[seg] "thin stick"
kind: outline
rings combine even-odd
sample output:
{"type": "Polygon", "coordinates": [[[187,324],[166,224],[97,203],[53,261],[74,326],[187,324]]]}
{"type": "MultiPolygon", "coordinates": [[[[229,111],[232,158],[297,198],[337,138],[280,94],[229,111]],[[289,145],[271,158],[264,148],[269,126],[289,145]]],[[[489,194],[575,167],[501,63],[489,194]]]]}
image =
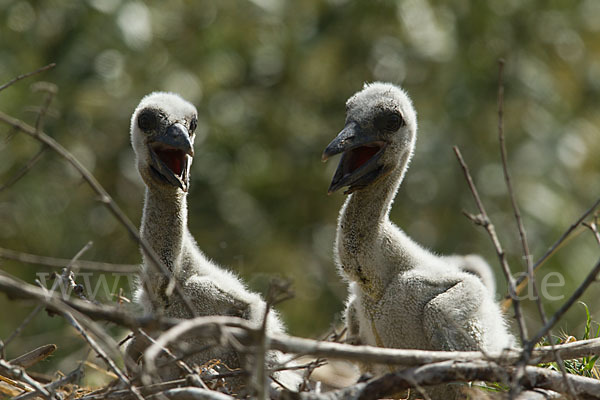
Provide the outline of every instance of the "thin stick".
{"type": "MultiPolygon", "coordinates": [[[[57,389],[67,384],[79,381],[83,376],[82,362],[76,369],[65,376],[44,386],[45,389],[53,393],[57,389]]],[[[28,392],[30,393],[25,393],[14,398],[13,400],[26,400],[33,399],[38,396],[36,392],[28,392]]]]}
{"type": "Polygon", "coordinates": [[[531,341],[535,343],[541,339],[546,334],[581,296],[590,285],[597,280],[597,277],[600,272],[600,260],[597,263],[584,280],[567,301],[563,305],[560,309],[556,311],[552,317],[536,334],[531,341]]]}
{"type": "MultiPolygon", "coordinates": [[[[58,312],[67,310],[72,313],[82,313],[92,318],[109,321],[131,329],[145,327],[149,329],[166,331],[176,327],[176,332],[164,332],[156,342],[156,355],[171,342],[190,332],[197,337],[207,337],[219,338],[225,328],[240,341],[245,343],[255,337],[255,330],[248,321],[240,318],[223,316],[199,317],[189,320],[168,319],[157,316],[139,317],[125,311],[120,307],[104,305],[100,306],[76,299],[63,300],[60,296],[49,294],[29,284],[0,274],[0,290],[10,295],[34,299],[58,312]]],[[[466,360],[483,359],[496,360],[504,364],[517,361],[520,356],[520,351],[510,350],[491,358],[479,352],[452,352],[381,348],[369,346],[359,346],[294,337],[281,334],[269,334],[269,348],[287,353],[311,355],[317,357],[342,359],[361,362],[412,366],[447,360],[466,360]]],[[[572,359],[591,356],[600,352],[600,338],[554,346],[567,359],[572,359]]],[[[532,363],[553,361],[553,357],[549,346],[534,349],[532,363]]],[[[145,356],[153,357],[149,348],[145,356]]]]}
{"type": "MultiPolygon", "coordinates": [[[[36,90],[42,90],[48,93],[47,94],[43,105],[40,109],[37,116],[35,126],[36,131],[40,132],[42,128],[44,118],[46,115],[52,101],[58,90],[56,85],[48,83],[40,83],[36,85],[36,90]]],[[[47,149],[47,145],[42,145],[39,151],[11,178],[3,185],[0,188],[0,193],[12,186],[26,175],[38,162],[47,149]]]]}
{"type": "MultiPolygon", "coordinates": [[[[139,386],[137,387],[142,395],[146,396],[169,389],[181,386],[186,384],[186,379],[178,379],[170,381],[158,383],[145,386],[139,386]]],[[[121,400],[125,400],[131,397],[129,391],[120,389],[107,393],[91,393],[81,397],[80,400],[106,400],[110,399],[121,400]]]]}
{"type": "Polygon", "coordinates": [[[0,368],[4,369],[8,373],[18,379],[22,380],[29,385],[35,389],[35,391],[47,399],[52,398],[49,392],[35,380],[28,375],[22,368],[14,366],[4,360],[0,359],[0,368]]]}
{"type": "Polygon", "coordinates": [[[51,63],[38,69],[32,72],[20,75],[14,78],[8,82],[0,86],[0,92],[17,82],[21,80],[32,76],[53,68],[56,66],[56,63],[51,63]]]}
{"type": "Polygon", "coordinates": [[[43,145],[42,146],[39,151],[22,167],[10,178],[0,187],[0,193],[6,190],[11,187],[25,176],[38,162],[47,149],[47,146],[43,145]]]}
{"type": "MultiPolygon", "coordinates": [[[[0,248],[0,258],[17,261],[28,264],[35,264],[57,268],[63,268],[73,260],[67,259],[35,255],[4,248],[0,248]]],[[[102,272],[111,272],[127,274],[134,274],[140,271],[139,265],[123,264],[116,264],[84,260],[76,260],[72,265],[80,269],[102,272]]]]}
{"type": "Polygon", "coordinates": [[[58,347],[54,344],[47,344],[34,349],[13,359],[8,361],[13,365],[25,368],[29,368],[50,356],[58,347]]]}
{"type": "Polygon", "coordinates": [[[12,342],[31,321],[43,308],[41,305],[37,305],[34,309],[23,321],[8,337],[5,341],[1,344],[2,358],[4,358],[4,351],[10,342],[12,342]]]}
{"type": "Polygon", "coordinates": [[[179,400],[235,400],[235,398],[220,392],[198,388],[187,387],[183,388],[176,388],[167,390],[151,396],[147,399],[158,400],[166,399],[179,400]]]}
{"type": "Polygon", "coordinates": [[[524,344],[527,340],[527,332],[525,322],[522,314],[519,300],[518,300],[515,288],[515,281],[511,273],[508,263],[506,259],[506,255],[500,243],[496,233],[494,225],[492,224],[482,203],[476,188],[474,184],[468,167],[464,160],[458,147],[452,146],[461,166],[469,187],[480,213],[477,217],[466,214],[471,220],[485,228],[489,235],[495,248],[498,257],[506,280],[507,280],[509,293],[513,300],[515,315],[518,325],[520,337],[524,344]]]}
{"type": "Polygon", "coordinates": [[[143,398],[135,386],[133,386],[129,380],[114,362],[94,340],[71,314],[67,312],[63,313],[63,315],[69,322],[81,335],[90,346],[98,355],[100,357],[128,388],[135,397],[139,400],[143,400],[143,398]]]}
{"type": "MultiPolygon", "coordinates": [[[[571,225],[559,238],[546,252],[537,262],[533,265],[534,271],[538,269],[563,243],[571,234],[576,228],[580,226],[585,219],[595,210],[600,206],[600,197],[593,205],[580,216],[578,220],[571,225]]],[[[520,284],[527,279],[527,276],[522,276],[517,280],[517,284],[521,285],[520,284]]]]}
{"type": "MultiPolygon", "coordinates": [[[[508,160],[505,142],[504,127],[504,86],[503,81],[504,59],[499,59],[498,88],[498,134],[501,159],[505,181],[517,225],[526,264],[526,271],[529,281],[532,286],[535,302],[543,325],[547,324],[547,319],[534,275],[533,263],[525,230],[521,215],[512,184],[510,173],[508,167],[508,160]]],[[[568,389],[571,395],[575,396],[574,390],[567,378],[567,373],[559,354],[555,352],[555,358],[568,389]]],[[[519,375],[524,372],[525,366],[533,348],[534,343],[529,342],[524,344],[523,360],[519,369],[519,375]]],[[[554,344],[550,340],[550,344],[554,350],[554,344]]],[[[552,332],[549,330],[551,337],[552,332]]]]}
{"type": "Polygon", "coordinates": [[[504,59],[499,60],[499,69],[498,106],[498,134],[501,158],[505,181],[517,225],[523,251],[523,255],[526,262],[526,270],[530,282],[531,282],[539,313],[544,325],[546,322],[546,316],[541,302],[539,298],[537,285],[534,279],[533,263],[523,222],[512,184],[510,173],[508,167],[508,160],[505,142],[503,116],[504,90],[503,79],[504,59]]]}
{"type": "MultiPolygon", "coordinates": [[[[140,246],[142,250],[149,258],[152,266],[165,276],[170,278],[170,282],[175,282],[175,291],[181,298],[185,306],[192,316],[196,315],[195,311],[189,299],[185,294],[171,272],[160,260],[158,256],[150,246],[141,238],[137,229],[131,222],[93,175],[69,152],[59,143],[47,135],[43,132],[38,132],[32,127],[20,120],[14,118],[0,111],[0,120],[14,127],[47,145],[74,167],[93,190],[100,196],[100,200],[126,229],[130,235],[140,246]]],[[[149,295],[153,294],[152,290],[148,290],[149,295]]],[[[148,280],[143,279],[144,283],[148,280]]]]}
{"type": "MultiPolygon", "coordinates": [[[[508,367],[485,361],[459,362],[446,361],[398,371],[345,388],[321,394],[307,393],[299,393],[299,400],[366,400],[382,398],[387,398],[401,390],[412,388],[417,384],[421,386],[427,386],[455,382],[468,382],[481,380],[492,382],[505,382],[507,377],[514,372],[514,367],[508,367]]],[[[530,366],[526,368],[523,383],[524,387],[532,389],[539,388],[565,393],[566,389],[561,374],[547,369],[530,366]]],[[[600,390],[600,380],[573,375],[569,375],[569,379],[582,398],[596,398],[600,390]]]]}
{"type": "MultiPolygon", "coordinates": [[[[178,359],[178,357],[173,354],[168,348],[164,347],[161,349],[172,359],[169,361],[175,362],[177,366],[183,370],[187,375],[197,375],[195,371],[186,363],[182,359],[178,359]]],[[[154,344],[155,340],[140,328],[139,333],[145,337],[150,343],[154,344]]],[[[205,389],[209,389],[208,388],[201,378],[200,379],[199,374],[197,377],[201,386],[205,389]]]]}
{"type": "Polygon", "coordinates": [[[590,229],[592,232],[598,244],[600,244],[600,233],[598,230],[598,224],[596,220],[596,218],[594,221],[588,224],[589,223],[583,223],[583,225],[590,229]]]}

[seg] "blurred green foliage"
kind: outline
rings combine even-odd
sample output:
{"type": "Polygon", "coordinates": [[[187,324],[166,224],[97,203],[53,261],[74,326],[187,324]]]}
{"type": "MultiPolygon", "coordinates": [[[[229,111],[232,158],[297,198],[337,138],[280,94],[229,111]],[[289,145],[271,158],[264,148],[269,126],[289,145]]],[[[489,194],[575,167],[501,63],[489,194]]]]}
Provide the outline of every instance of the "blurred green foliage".
{"type": "MultiPolygon", "coordinates": [[[[296,298],[279,307],[291,334],[318,337],[339,317],[347,291],[331,259],[337,213],[344,199],[340,193],[329,197],[325,193],[337,160],[322,165],[320,152],[343,126],[345,100],[366,82],[381,80],[398,83],[410,92],[419,115],[419,136],[415,158],[397,197],[391,218],[421,244],[441,253],[482,253],[497,270],[501,294],[506,292],[489,238],[461,215],[461,209],[476,210],[450,146],[460,146],[508,253],[514,273],[523,270],[519,241],[502,177],[497,138],[497,59],[506,58],[505,130],[512,174],[535,260],[600,194],[600,3],[596,1],[491,0],[481,1],[220,0],[152,2],[110,0],[66,1],[0,0],[0,83],[51,62],[58,63],[54,70],[16,84],[0,93],[0,110],[32,123],[45,95],[31,91],[32,82],[44,80],[58,84],[59,92],[45,121],[45,131],[69,149],[87,166],[137,225],[141,215],[143,186],[135,168],[128,132],[130,115],[142,96],[154,90],[176,91],[198,106],[200,118],[189,200],[190,230],[207,256],[239,273],[253,289],[264,292],[271,275],[293,278],[296,298]]],[[[54,154],[48,152],[24,179],[0,194],[0,247],[69,259],[90,240],[95,243],[83,258],[119,263],[139,263],[141,256],[135,243],[100,204],[79,176],[54,154]]],[[[557,254],[542,270],[562,272],[567,286],[547,289],[552,296],[571,293],[598,258],[599,246],[586,230],[557,254]]],[[[60,355],[77,355],[82,343],[61,319],[39,316],[6,351],[14,356],[39,344],[58,343],[60,355]]],[[[0,183],[5,182],[41,147],[39,143],[0,124],[0,183]]],[[[5,338],[32,308],[0,295],[0,338],[5,338]]],[[[0,268],[33,283],[37,267],[2,260],[0,268]]],[[[585,315],[574,308],[560,325],[568,331],[585,329],[585,315]]],[[[599,288],[593,286],[584,297],[595,320],[600,319],[599,288]]],[[[540,324],[530,301],[525,304],[531,330],[540,324]]],[[[548,312],[559,307],[562,301],[546,301],[548,312]]]]}

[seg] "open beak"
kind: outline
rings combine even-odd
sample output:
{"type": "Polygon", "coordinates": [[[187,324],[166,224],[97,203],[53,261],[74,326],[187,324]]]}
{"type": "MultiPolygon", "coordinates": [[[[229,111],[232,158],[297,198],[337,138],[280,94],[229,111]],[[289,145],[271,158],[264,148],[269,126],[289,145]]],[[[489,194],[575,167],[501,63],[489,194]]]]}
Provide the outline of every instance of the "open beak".
{"type": "Polygon", "coordinates": [[[189,183],[189,174],[192,158],[194,154],[192,145],[187,128],[181,124],[175,123],[167,128],[165,132],[154,138],[149,145],[149,152],[151,156],[151,167],[157,176],[173,186],[181,188],[185,193],[188,189],[189,183]]]}
{"type": "Polygon", "coordinates": [[[373,133],[363,130],[358,123],[351,120],[337,136],[327,147],[323,153],[322,160],[326,161],[332,156],[342,153],[342,156],[328,190],[328,195],[348,185],[349,187],[345,194],[349,194],[356,190],[364,188],[376,180],[384,174],[385,170],[384,166],[377,162],[382,155],[387,143],[381,140],[373,133]]]}

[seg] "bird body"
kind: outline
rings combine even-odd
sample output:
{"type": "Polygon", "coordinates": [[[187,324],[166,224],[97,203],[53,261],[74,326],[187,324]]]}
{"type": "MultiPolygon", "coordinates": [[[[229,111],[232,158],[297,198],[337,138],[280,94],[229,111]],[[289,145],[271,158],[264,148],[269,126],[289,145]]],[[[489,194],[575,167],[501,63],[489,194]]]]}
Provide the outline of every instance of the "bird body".
{"type": "MultiPolygon", "coordinates": [[[[514,339],[507,329],[501,310],[494,300],[493,281],[484,283],[481,278],[465,271],[471,263],[483,268],[478,258],[440,257],[420,246],[389,220],[389,213],[396,193],[406,171],[414,149],[417,129],[416,115],[408,95],[401,89],[391,84],[375,83],[366,86],[347,101],[347,115],[345,127],[323,153],[324,160],[342,152],[342,158],[331,183],[330,193],[346,185],[348,196],[340,212],[334,251],[335,261],[343,277],[349,281],[349,294],[345,313],[349,342],[383,347],[434,350],[481,350],[489,352],[499,351],[514,344],[514,339]]],[[[363,371],[379,374],[390,372],[390,367],[383,365],[362,365],[363,371]]]]}
{"type": "MultiPolygon", "coordinates": [[[[154,251],[169,271],[191,303],[194,315],[190,313],[183,300],[175,293],[168,295],[169,278],[152,267],[150,259],[144,253],[140,285],[134,298],[146,313],[159,313],[167,317],[186,318],[215,315],[240,317],[248,320],[257,328],[262,326],[266,305],[261,296],[248,290],[237,276],[215,264],[202,253],[188,229],[187,193],[193,152],[194,131],[197,123],[197,113],[195,107],[177,95],[171,93],[155,92],[143,98],[133,114],[131,122],[131,139],[137,161],[137,167],[146,186],[143,214],[140,232],[142,238],[154,251]]],[[[201,338],[187,338],[182,342],[189,347],[197,347],[199,352],[184,361],[201,365],[215,358],[230,368],[244,367],[244,360],[241,354],[228,347],[224,347],[201,338]]],[[[127,352],[134,360],[138,360],[147,341],[138,336],[129,345],[127,352]]],[[[275,311],[271,311],[268,316],[266,330],[276,334],[285,330],[275,311]]],[[[274,374],[292,389],[299,383],[299,377],[289,371],[274,374]]],[[[159,371],[162,379],[174,379],[180,375],[180,370],[172,364],[159,371]]],[[[280,352],[267,352],[267,367],[274,367],[284,360],[280,352]]]]}

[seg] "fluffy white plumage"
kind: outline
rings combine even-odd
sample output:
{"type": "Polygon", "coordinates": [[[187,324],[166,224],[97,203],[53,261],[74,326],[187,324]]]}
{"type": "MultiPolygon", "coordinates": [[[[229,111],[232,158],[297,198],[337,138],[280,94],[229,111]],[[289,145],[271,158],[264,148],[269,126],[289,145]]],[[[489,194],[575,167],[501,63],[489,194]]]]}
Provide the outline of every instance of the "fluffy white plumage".
{"type": "MultiPolygon", "coordinates": [[[[323,160],[342,152],[342,158],[331,184],[330,193],[346,186],[350,194],[340,212],[334,251],[336,263],[341,273],[349,282],[349,295],[346,307],[346,318],[349,342],[395,348],[442,350],[481,350],[495,352],[514,345],[514,338],[508,331],[502,312],[494,299],[495,281],[487,263],[477,256],[437,256],[420,246],[389,220],[389,212],[414,150],[417,131],[416,115],[409,97],[402,89],[387,83],[368,84],[346,102],[347,113],[345,127],[324,152],[323,160]]],[[[390,367],[383,365],[361,365],[363,371],[379,374],[390,372],[390,367]]],[[[436,388],[429,394],[449,398],[455,395],[454,389],[436,388]]]]}
{"type": "MultiPolygon", "coordinates": [[[[194,131],[197,123],[197,112],[194,106],[174,93],[155,92],[143,98],[133,114],[131,121],[131,141],[136,157],[137,167],[146,186],[146,190],[140,236],[152,247],[166,267],[170,270],[192,304],[197,316],[222,315],[242,317],[259,327],[262,322],[266,304],[258,294],[249,291],[239,278],[210,261],[199,249],[187,226],[187,196],[190,168],[193,156],[194,131]]],[[[148,258],[144,256],[143,275],[149,278],[147,288],[152,291],[151,297],[141,284],[134,298],[143,308],[146,313],[161,313],[167,317],[186,318],[191,317],[182,300],[175,294],[166,297],[167,278],[150,267],[148,258]]],[[[192,338],[184,342],[195,347],[208,345],[205,349],[185,360],[190,363],[200,365],[212,359],[219,359],[231,368],[243,367],[245,361],[239,353],[212,343],[192,338]]],[[[290,388],[297,387],[300,381],[299,376],[292,372],[286,371],[275,375],[290,388]]],[[[266,328],[270,332],[284,332],[284,327],[276,313],[271,310],[266,328]]],[[[138,337],[128,346],[127,353],[137,361],[146,343],[138,337]]],[[[268,366],[272,367],[284,360],[280,352],[269,352],[267,356],[268,366]]],[[[181,373],[175,366],[161,370],[161,378],[173,379],[181,373]]]]}

